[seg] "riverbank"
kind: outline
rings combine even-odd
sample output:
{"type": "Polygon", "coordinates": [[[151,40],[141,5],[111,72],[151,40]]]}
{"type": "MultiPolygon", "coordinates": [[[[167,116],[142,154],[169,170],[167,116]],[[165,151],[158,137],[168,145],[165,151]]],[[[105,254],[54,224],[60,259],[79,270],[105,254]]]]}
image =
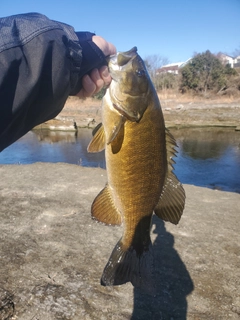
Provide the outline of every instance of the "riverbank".
{"type": "Polygon", "coordinates": [[[104,186],[106,182],[106,171],[98,168],[85,168],[77,165],[41,163],[29,165],[0,165],[1,208],[0,213],[0,249],[1,255],[0,276],[0,319],[25,320],[35,319],[42,320],[76,320],[83,319],[92,320],[107,319],[111,320],[174,319],[201,320],[206,319],[240,319],[240,276],[239,259],[240,251],[239,194],[185,185],[187,199],[183,216],[178,226],[161,222],[158,218],[153,218],[153,226],[151,235],[154,247],[157,277],[156,281],[157,295],[153,298],[135,289],[129,284],[112,288],[100,286],[99,281],[103,269],[115,244],[122,234],[122,227],[110,227],[99,224],[91,220],[90,209],[93,199],[104,186]]]}
{"type": "MultiPolygon", "coordinates": [[[[0,251],[1,255],[0,276],[0,320],[77,320],[81,319],[92,320],[104,319],[108,320],[183,319],[189,320],[216,319],[240,319],[240,277],[239,258],[240,254],[239,209],[240,194],[184,185],[187,197],[184,213],[178,226],[165,223],[154,217],[151,235],[154,248],[156,267],[156,297],[151,297],[134,288],[129,284],[112,288],[100,286],[99,282],[102,271],[114,246],[121,236],[123,227],[110,227],[99,224],[91,220],[90,211],[91,204],[94,198],[106,183],[106,171],[98,168],[85,168],[77,165],[41,163],[29,165],[0,165],[0,197],[1,201],[0,218],[0,251]]],[[[183,101],[171,99],[161,99],[165,120],[167,126],[239,126],[239,102],[204,103],[197,101],[183,101]]],[[[73,97],[67,103],[59,117],[45,125],[45,129],[58,130],[76,130],[76,127],[94,127],[100,120],[100,101],[88,99],[84,102],[73,97]]]]}
{"type": "MultiPolygon", "coordinates": [[[[166,127],[177,127],[212,126],[233,127],[240,130],[240,100],[226,99],[194,99],[190,97],[186,98],[181,97],[173,98],[168,98],[160,97],[161,104],[165,120],[166,127]]],[[[47,122],[38,126],[37,129],[64,130],[74,131],[79,127],[95,127],[97,123],[101,122],[101,101],[95,99],[89,98],[85,100],[81,100],[76,97],[70,97],[67,101],[63,110],[55,119],[47,122]]]]}

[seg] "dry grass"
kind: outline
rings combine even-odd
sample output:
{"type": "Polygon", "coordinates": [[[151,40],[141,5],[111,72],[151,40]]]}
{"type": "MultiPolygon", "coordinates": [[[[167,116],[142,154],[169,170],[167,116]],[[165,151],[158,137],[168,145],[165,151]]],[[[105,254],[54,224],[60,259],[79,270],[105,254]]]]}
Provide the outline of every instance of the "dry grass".
{"type": "Polygon", "coordinates": [[[228,95],[208,94],[207,96],[203,96],[190,94],[184,93],[186,94],[182,94],[173,90],[164,90],[160,92],[158,92],[159,100],[164,101],[171,100],[177,103],[186,103],[193,102],[197,103],[200,102],[205,104],[209,104],[214,103],[214,104],[227,103],[236,103],[236,102],[240,103],[240,95],[228,95]]]}
{"type": "Polygon", "coordinates": [[[80,109],[87,109],[91,107],[96,107],[96,108],[101,106],[101,100],[94,99],[92,98],[80,99],[77,97],[74,97],[70,96],[67,100],[64,109],[71,110],[82,108],[80,109]]]}
{"type": "MultiPolygon", "coordinates": [[[[240,96],[230,96],[210,95],[206,97],[202,96],[198,96],[189,94],[182,94],[173,90],[164,90],[158,93],[159,98],[162,103],[166,102],[170,102],[173,104],[195,103],[208,104],[223,104],[240,103],[240,96]]],[[[96,109],[100,108],[101,104],[101,100],[98,100],[93,98],[89,98],[82,100],[77,97],[69,97],[62,112],[63,113],[69,111],[80,110],[83,112],[93,108],[96,109]]]]}

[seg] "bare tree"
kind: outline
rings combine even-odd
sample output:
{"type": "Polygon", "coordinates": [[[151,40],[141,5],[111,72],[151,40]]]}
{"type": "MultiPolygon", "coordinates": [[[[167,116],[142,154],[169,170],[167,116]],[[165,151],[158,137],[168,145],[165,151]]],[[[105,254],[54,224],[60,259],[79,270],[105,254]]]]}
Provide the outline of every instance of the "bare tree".
{"type": "Polygon", "coordinates": [[[234,50],[232,54],[233,57],[236,57],[240,55],[240,46],[234,50]]]}
{"type": "Polygon", "coordinates": [[[156,71],[164,65],[168,64],[169,62],[168,58],[165,57],[158,54],[152,54],[154,55],[149,55],[145,57],[144,61],[150,75],[153,81],[156,75],[156,71]]]}

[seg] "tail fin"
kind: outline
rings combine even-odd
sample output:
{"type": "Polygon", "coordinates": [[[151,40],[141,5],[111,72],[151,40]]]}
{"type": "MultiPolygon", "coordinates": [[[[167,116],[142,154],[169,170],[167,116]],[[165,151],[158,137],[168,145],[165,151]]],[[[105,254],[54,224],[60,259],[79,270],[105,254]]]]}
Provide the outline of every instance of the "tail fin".
{"type": "Polygon", "coordinates": [[[138,254],[139,250],[136,250],[133,246],[126,250],[124,250],[121,240],[120,240],[115,247],[111,255],[107,264],[104,269],[101,280],[101,284],[104,286],[108,286],[119,285],[129,282],[131,282],[134,287],[138,287],[147,293],[154,294],[155,289],[154,282],[154,266],[153,249],[151,241],[150,241],[148,246],[143,249],[140,254],[138,254]]]}

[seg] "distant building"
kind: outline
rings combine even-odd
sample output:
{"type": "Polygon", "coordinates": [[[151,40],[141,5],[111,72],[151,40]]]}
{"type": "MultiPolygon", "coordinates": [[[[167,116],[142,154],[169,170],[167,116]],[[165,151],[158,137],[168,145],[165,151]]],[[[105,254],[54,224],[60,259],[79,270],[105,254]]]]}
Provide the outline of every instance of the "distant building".
{"type": "Polygon", "coordinates": [[[235,58],[229,55],[228,55],[220,52],[216,55],[219,60],[225,65],[229,64],[231,67],[232,69],[234,66],[235,61],[234,63],[235,58]]]}
{"type": "Polygon", "coordinates": [[[233,67],[236,68],[240,68],[240,55],[234,58],[234,62],[233,67]]]}
{"type": "Polygon", "coordinates": [[[216,55],[224,65],[230,64],[229,65],[233,68],[235,68],[240,67],[240,56],[234,57],[231,56],[220,52],[216,55]]]}
{"type": "Polygon", "coordinates": [[[186,65],[186,63],[188,63],[191,59],[191,58],[186,61],[184,62],[178,62],[165,65],[160,68],[156,71],[156,74],[169,73],[176,74],[176,76],[179,72],[179,69],[186,65]]]}
{"type": "MultiPolygon", "coordinates": [[[[165,65],[158,69],[156,72],[157,76],[159,74],[169,73],[178,75],[177,74],[179,73],[179,69],[183,67],[193,59],[191,58],[184,62],[177,62],[165,65]]],[[[220,52],[215,56],[225,65],[229,64],[232,67],[230,68],[235,68],[240,67],[240,56],[234,57],[220,52]]]]}

